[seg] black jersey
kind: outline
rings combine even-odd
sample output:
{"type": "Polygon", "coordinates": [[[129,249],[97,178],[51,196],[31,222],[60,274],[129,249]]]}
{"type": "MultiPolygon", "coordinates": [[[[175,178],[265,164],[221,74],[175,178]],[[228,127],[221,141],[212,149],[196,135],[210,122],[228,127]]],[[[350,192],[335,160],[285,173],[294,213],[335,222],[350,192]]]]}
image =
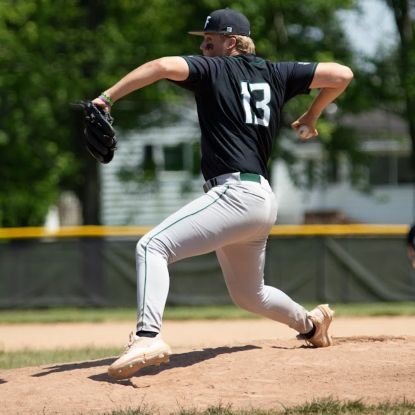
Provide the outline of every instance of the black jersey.
{"type": "Polygon", "coordinates": [[[201,132],[201,167],[204,178],[207,180],[222,174],[237,172],[258,173],[268,178],[267,164],[271,154],[273,141],[280,127],[282,106],[285,102],[296,95],[309,92],[309,88],[316,67],[315,63],[282,62],[272,63],[252,55],[240,55],[231,57],[216,57],[188,56],[184,57],[188,64],[190,72],[188,79],[177,84],[193,91],[195,95],[201,132]]]}

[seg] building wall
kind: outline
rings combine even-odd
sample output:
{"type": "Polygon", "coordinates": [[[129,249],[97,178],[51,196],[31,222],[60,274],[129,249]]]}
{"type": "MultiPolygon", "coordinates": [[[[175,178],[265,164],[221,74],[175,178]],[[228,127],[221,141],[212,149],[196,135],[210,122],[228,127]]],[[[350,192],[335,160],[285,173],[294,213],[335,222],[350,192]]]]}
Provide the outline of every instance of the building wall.
{"type": "Polygon", "coordinates": [[[373,186],[372,190],[368,193],[352,188],[350,184],[346,182],[337,183],[323,188],[311,190],[298,189],[292,183],[288,174],[287,167],[282,163],[278,163],[274,169],[273,182],[273,187],[279,202],[279,210],[277,222],[281,224],[288,224],[293,223],[297,224],[304,223],[306,215],[311,212],[329,212],[341,214],[347,222],[359,223],[406,224],[415,222],[415,184],[373,186]]]}
{"type": "Polygon", "coordinates": [[[120,180],[118,175],[121,168],[127,168],[133,172],[138,171],[143,160],[144,154],[144,147],[149,145],[153,146],[153,153],[154,162],[159,166],[164,165],[163,146],[170,146],[179,143],[185,143],[189,145],[200,137],[198,128],[187,125],[180,124],[163,129],[152,129],[139,134],[122,135],[114,158],[110,164],[101,166],[101,185],[102,221],[103,225],[134,225],[151,226],[156,224],[187,202],[193,200],[201,191],[203,183],[202,178],[193,176],[189,168],[182,171],[167,171],[160,169],[154,182],[127,182],[120,180]]]}
{"type": "MultiPolygon", "coordinates": [[[[151,144],[154,148],[154,160],[160,167],[164,164],[162,147],[181,143],[190,144],[199,140],[200,133],[197,124],[186,122],[163,129],[159,128],[150,130],[137,134],[122,136],[115,157],[111,163],[101,167],[102,189],[102,223],[108,225],[155,225],[182,206],[200,195],[203,182],[202,176],[193,176],[188,168],[182,171],[167,171],[160,168],[155,183],[126,183],[119,180],[118,173],[121,168],[129,167],[134,172],[143,160],[145,146],[151,144]]],[[[344,174],[340,174],[340,181],[323,187],[306,190],[295,187],[289,176],[285,163],[279,162],[273,164],[272,185],[279,202],[278,224],[299,224],[307,222],[311,212],[318,212],[322,219],[327,211],[332,214],[331,220],[343,220],[356,223],[405,224],[415,222],[415,183],[392,183],[372,186],[370,193],[357,190],[351,187],[344,174]]],[[[408,153],[409,147],[397,146],[397,142],[381,142],[376,140],[372,143],[366,143],[367,150],[378,154],[408,153]]],[[[298,148],[300,160],[310,159],[321,160],[321,150],[317,141],[298,148]]]]}

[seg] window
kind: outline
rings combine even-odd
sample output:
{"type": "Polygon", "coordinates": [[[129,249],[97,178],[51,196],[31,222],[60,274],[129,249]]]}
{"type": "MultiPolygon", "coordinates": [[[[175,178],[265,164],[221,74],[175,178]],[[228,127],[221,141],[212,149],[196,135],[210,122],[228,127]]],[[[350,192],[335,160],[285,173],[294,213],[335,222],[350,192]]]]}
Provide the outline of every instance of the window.
{"type": "Polygon", "coordinates": [[[415,166],[412,165],[412,162],[411,157],[407,156],[399,156],[397,159],[397,179],[399,184],[411,183],[415,183],[415,166]]]}
{"type": "Polygon", "coordinates": [[[169,171],[180,171],[185,170],[184,157],[184,144],[180,142],[180,144],[172,146],[163,146],[164,164],[164,170],[169,171]]]}
{"type": "Polygon", "coordinates": [[[369,165],[369,179],[371,185],[378,185],[393,184],[393,169],[394,171],[393,160],[391,156],[385,155],[376,155],[371,157],[369,165]]]}
{"type": "Polygon", "coordinates": [[[411,161],[410,156],[393,154],[386,155],[372,155],[369,166],[370,185],[391,185],[411,183],[415,183],[414,171],[411,165],[411,161]]]}

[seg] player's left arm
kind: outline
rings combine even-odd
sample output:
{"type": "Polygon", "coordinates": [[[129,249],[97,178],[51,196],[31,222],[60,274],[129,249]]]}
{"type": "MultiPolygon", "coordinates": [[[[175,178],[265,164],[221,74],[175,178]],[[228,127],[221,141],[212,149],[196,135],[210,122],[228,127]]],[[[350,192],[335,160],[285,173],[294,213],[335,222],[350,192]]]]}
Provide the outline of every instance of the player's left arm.
{"type": "MultiPolygon", "coordinates": [[[[183,81],[187,79],[189,75],[189,68],[185,59],[178,56],[174,56],[170,57],[164,57],[150,61],[138,67],[119,80],[118,82],[104,92],[105,96],[109,97],[114,102],[129,94],[134,91],[154,83],[162,79],[167,79],[175,81],[183,81]]],[[[104,106],[108,107],[107,102],[105,102],[99,98],[96,98],[93,102],[100,106],[104,106]]]]}
{"type": "Polygon", "coordinates": [[[336,63],[319,63],[316,68],[313,79],[310,85],[310,89],[321,89],[306,112],[298,119],[292,123],[292,127],[297,130],[300,125],[306,125],[309,129],[309,133],[307,139],[318,135],[318,132],[316,128],[316,123],[322,112],[327,106],[343,93],[353,78],[353,72],[349,67],[336,63]]]}

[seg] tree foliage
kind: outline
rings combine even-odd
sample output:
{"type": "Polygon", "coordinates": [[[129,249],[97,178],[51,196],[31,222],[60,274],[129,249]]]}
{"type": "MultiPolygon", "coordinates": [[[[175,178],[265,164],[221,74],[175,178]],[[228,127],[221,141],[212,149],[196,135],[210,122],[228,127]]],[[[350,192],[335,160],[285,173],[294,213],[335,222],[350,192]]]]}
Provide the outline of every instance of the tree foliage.
{"type": "MultiPolygon", "coordinates": [[[[74,190],[83,202],[85,223],[99,223],[99,183],[96,164],[91,161],[80,140],[80,116],[70,103],[94,97],[126,73],[145,61],[161,56],[198,53],[200,38],[185,35],[187,31],[201,27],[207,14],[214,9],[228,6],[243,11],[251,20],[258,53],[265,58],[282,60],[337,61],[352,65],[353,56],[337,18],[338,9],[353,7],[353,0],[316,0],[297,3],[280,0],[245,0],[235,1],[207,0],[176,2],[165,0],[124,0],[116,1],[92,0],[0,0],[0,90],[0,226],[42,225],[48,207],[55,201],[61,189],[74,190]]],[[[170,103],[183,98],[183,92],[169,82],[161,82],[132,94],[113,109],[117,124],[124,129],[136,128],[149,120],[148,114],[166,114],[170,103]]],[[[323,143],[335,144],[336,128],[332,121],[321,122],[321,138],[323,143]]],[[[286,124],[306,110],[305,101],[298,100],[288,108],[286,124]]],[[[347,108],[347,96],[342,100],[347,108]]]]}
{"type": "MultiPolygon", "coordinates": [[[[387,4],[392,10],[396,24],[400,42],[392,60],[396,70],[394,74],[398,75],[390,78],[394,83],[387,89],[395,99],[393,100],[399,102],[403,105],[398,106],[399,112],[408,121],[412,150],[412,167],[415,174],[415,74],[414,70],[415,66],[415,0],[385,0],[387,4]]],[[[383,62],[379,62],[378,68],[382,69],[383,62]]]]}
{"type": "MultiPolygon", "coordinates": [[[[95,97],[101,90],[117,80],[120,76],[137,65],[160,54],[179,53],[177,34],[183,31],[183,20],[186,16],[184,7],[165,0],[156,0],[151,2],[139,1],[106,2],[97,0],[82,1],[24,0],[0,0],[0,59],[2,70],[0,74],[0,107],[0,226],[41,225],[51,203],[55,201],[61,188],[74,189],[83,202],[86,222],[98,222],[97,199],[98,189],[97,166],[91,162],[80,141],[79,116],[70,104],[77,101],[95,97]],[[176,28],[167,23],[176,15],[175,22],[176,28]]],[[[142,114],[156,107],[158,101],[165,98],[165,90],[156,87],[143,92],[138,106],[142,114]]]]}
{"type": "MultiPolygon", "coordinates": [[[[397,44],[386,49],[381,43],[374,56],[364,56],[361,60],[365,69],[359,72],[359,80],[349,89],[347,94],[349,99],[345,103],[347,107],[350,103],[354,108],[349,108],[354,112],[367,112],[375,110],[380,110],[384,112],[397,115],[408,123],[409,137],[411,145],[411,164],[414,178],[415,176],[415,74],[413,70],[415,66],[415,0],[378,0],[379,4],[383,2],[390,10],[395,22],[397,44]]],[[[396,137],[400,140],[404,137],[396,137]]]]}

